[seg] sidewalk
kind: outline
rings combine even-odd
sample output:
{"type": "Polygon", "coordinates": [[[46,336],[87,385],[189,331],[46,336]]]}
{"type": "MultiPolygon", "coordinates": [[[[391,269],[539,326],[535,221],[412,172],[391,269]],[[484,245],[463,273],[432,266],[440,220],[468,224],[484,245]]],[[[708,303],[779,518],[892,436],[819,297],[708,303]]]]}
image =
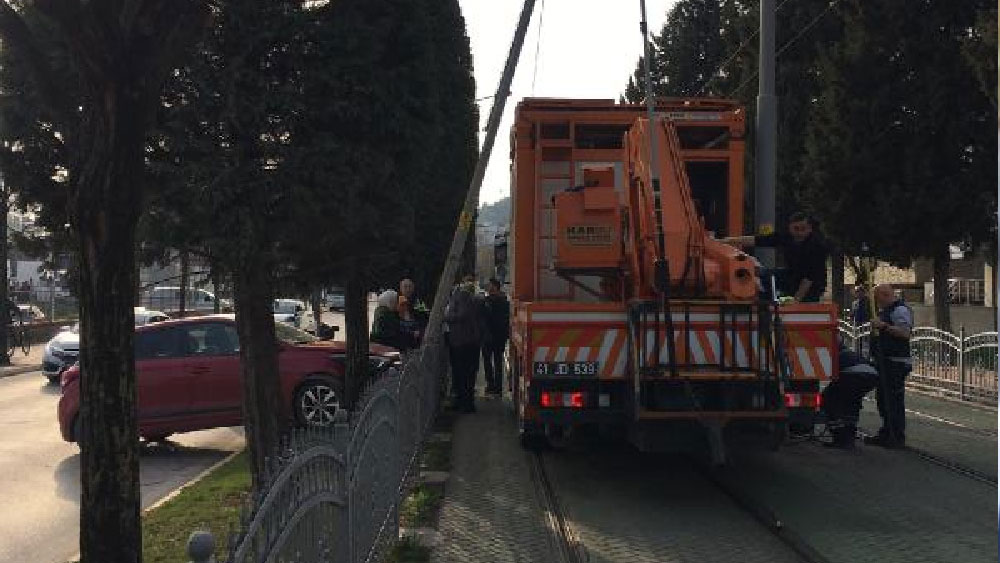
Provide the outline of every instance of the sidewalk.
{"type": "Polygon", "coordinates": [[[477,403],[478,413],[458,417],[453,430],[452,469],[446,486],[445,501],[440,514],[439,526],[440,540],[431,557],[432,563],[496,562],[501,563],[545,563],[558,561],[541,502],[532,479],[528,455],[518,444],[511,414],[501,400],[478,398],[477,403]]]}
{"type": "Polygon", "coordinates": [[[22,350],[16,349],[14,354],[11,359],[11,365],[7,366],[0,366],[0,378],[17,375],[29,372],[41,370],[42,359],[44,354],[45,343],[32,344],[29,355],[23,354],[22,350]]]}
{"type": "MultiPolygon", "coordinates": [[[[907,445],[911,447],[991,476],[996,480],[997,474],[997,409],[930,396],[919,392],[908,391],[906,397],[907,445]]],[[[866,433],[875,434],[881,425],[873,393],[864,402],[859,425],[866,433]]]]}

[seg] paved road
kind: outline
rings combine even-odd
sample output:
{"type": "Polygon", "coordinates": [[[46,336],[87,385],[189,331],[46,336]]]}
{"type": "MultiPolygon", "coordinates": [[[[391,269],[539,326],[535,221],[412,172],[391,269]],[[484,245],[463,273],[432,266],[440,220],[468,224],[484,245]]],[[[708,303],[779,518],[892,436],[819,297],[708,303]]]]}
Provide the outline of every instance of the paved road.
{"type": "MultiPolygon", "coordinates": [[[[995,485],[980,482],[928,462],[909,452],[862,446],[849,452],[824,448],[813,442],[794,441],[774,453],[761,448],[732,447],[731,464],[717,476],[749,504],[780,519],[791,536],[832,563],[964,563],[996,561],[995,485]]],[[[627,445],[585,439],[563,450],[544,452],[541,463],[581,560],[595,563],[711,561],[715,563],[800,561],[799,556],[750,516],[685,457],[638,453],[627,445]]],[[[500,402],[481,400],[478,414],[460,416],[453,432],[453,468],[439,525],[443,541],[432,556],[432,562],[559,561],[556,537],[545,513],[553,506],[544,501],[529,466],[530,455],[517,448],[512,421],[500,402]]],[[[915,395],[911,402],[909,441],[940,456],[952,457],[975,468],[995,468],[995,415],[990,411],[915,395]]]]}
{"type": "MultiPolygon", "coordinates": [[[[907,442],[910,446],[992,477],[996,481],[997,471],[997,413],[993,409],[977,407],[908,391],[906,399],[907,442]]],[[[873,393],[865,400],[860,422],[861,429],[874,434],[881,425],[873,393]]]]}
{"type": "Polygon", "coordinates": [[[641,453],[627,445],[598,441],[544,455],[549,476],[570,525],[590,563],[690,563],[696,562],[741,563],[795,563],[803,561],[797,554],[737,505],[706,477],[699,466],[686,457],[641,453]]]}
{"type": "MultiPolygon", "coordinates": [[[[62,563],[77,553],[79,522],[79,455],[76,445],[64,442],[59,435],[55,412],[59,394],[58,387],[49,385],[39,371],[0,379],[0,476],[0,498],[3,502],[0,512],[0,563],[62,563]]],[[[216,429],[176,436],[177,450],[149,446],[141,460],[142,503],[145,508],[228,454],[241,448],[245,441],[239,429],[216,429]]]]}
{"type": "MultiPolygon", "coordinates": [[[[75,444],[66,443],[60,438],[56,416],[59,388],[48,384],[39,371],[0,378],[0,476],[0,497],[3,503],[0,513],[0,563],[62,563],[78,552],[79,508],[79,453],[75,444]]],[[[229,454],[243,447],[244,441],[241,429],[217,429],[172,436],[173,448],[147,446],[141,461],[141,490],[143,507],[147,507],[229,454]]],[[[343,313],[324,312],[322,321],[341,328],[337,339],[344,339],[343,313]]],[[[40,346],[32,351],[39,356],[40,346]]],[[[372,305],[369,309],[370,318],[374,310],[372,305]]]]}

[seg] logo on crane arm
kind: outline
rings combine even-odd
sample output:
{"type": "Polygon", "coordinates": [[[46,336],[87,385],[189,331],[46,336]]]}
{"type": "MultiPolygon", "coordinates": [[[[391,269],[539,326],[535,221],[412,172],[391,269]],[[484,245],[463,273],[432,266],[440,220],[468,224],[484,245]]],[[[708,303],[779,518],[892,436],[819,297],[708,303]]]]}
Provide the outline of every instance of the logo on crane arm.
{"type": "Polygon", "coordinates": [[[614,231],[613,227],[606,225],[571,225],[566,228],[566,239],[568,244],[578,246],[611,246],[613,243],[613,238],[614,231]]]}

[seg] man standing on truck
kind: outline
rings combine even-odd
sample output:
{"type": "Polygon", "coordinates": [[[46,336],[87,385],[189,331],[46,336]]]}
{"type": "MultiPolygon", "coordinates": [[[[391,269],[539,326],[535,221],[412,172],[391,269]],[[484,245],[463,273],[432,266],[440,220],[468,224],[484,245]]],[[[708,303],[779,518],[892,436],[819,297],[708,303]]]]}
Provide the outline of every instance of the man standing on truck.
{"type": "Polygon", "coordinates": [[[774,247],[782,250],[787,268],[776,272],[777,289],[784,295],[793,296],[796,302],[818,302],[826,290],[826,266],[829,255],[829,250],[816,229],[811,218],[803,212],[796,212],[789,219],[788,232],[777,233],[765,235],[729,237],[722,240],[727,243],[744,248],[757,247],[774,247]]]}
{"type": "Polygon", "coordinates": [[[882,418],[882,426],[877,435],[865,439],[865,443],[890,448],[897,448],[905,445],[905,380],[912,368],[910,341],[913,325],[913,317],[910,308],[896,297],[894,289],[890,284],[882,284],[875,288],[874,293],[876,304],[879,310],[877,318],[872,320],[873,328],[878,331],[878,336],[872,340],[873,355],[876,359],[879,372],[879,383],[877,393],[877,404],[879,413],[882,418]]]}

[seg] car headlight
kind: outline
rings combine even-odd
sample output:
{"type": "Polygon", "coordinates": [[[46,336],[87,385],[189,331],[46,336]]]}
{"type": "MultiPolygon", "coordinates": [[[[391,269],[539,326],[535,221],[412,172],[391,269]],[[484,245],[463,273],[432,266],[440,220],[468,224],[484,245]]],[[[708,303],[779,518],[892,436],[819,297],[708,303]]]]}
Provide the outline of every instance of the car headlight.
{"type": "Polygon", "coordinates": [[[53,343],[50,343],[47,345],[48,351],[51,355],[57,356],[61,355],[64,351],[64,349],[53,343]]]}

